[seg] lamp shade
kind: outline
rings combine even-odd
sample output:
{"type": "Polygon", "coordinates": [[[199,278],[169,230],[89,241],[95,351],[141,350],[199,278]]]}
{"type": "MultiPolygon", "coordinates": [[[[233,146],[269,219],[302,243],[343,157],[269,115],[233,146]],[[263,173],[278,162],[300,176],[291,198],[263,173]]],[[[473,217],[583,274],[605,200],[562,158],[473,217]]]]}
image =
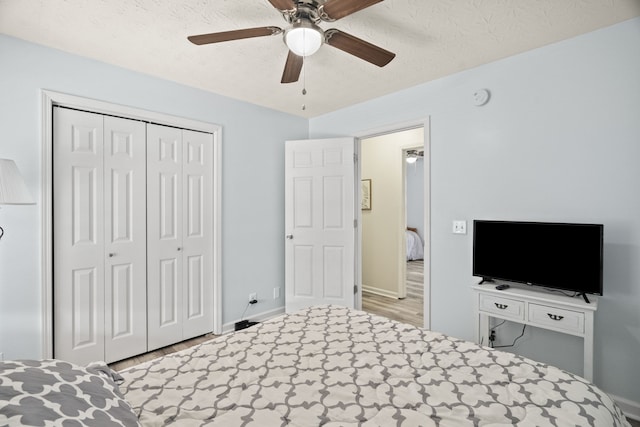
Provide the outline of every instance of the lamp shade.
{"type": "Polygon", "coordinates": [[[34,204],[32,197],[28,190],[24,181],[14,161],[9,159],[0,159],[0,204],[34,204]]]}
{"type": "Polygon", "coordinates": [[[324,36],[322,30],[317,26],[312,23],[303,21],[294,24],[292,28],[288,29],[285,33],[284,38],[286,44],[293,53],[299,56],[305,57],[314,54],[322,45],[324,36]]]}

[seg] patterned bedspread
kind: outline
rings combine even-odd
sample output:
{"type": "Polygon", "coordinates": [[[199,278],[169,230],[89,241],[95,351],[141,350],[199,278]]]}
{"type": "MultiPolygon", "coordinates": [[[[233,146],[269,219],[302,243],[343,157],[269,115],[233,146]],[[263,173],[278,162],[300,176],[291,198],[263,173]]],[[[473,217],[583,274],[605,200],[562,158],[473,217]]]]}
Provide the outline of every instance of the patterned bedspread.
{"type": "Polygon", "coordinates": [[[161,425],[174,422],[178,425],[251,426],[468,426],[472,425],[569,426],[628,426],[619,409],[606,394],[582,378],[541,363],[362,312],[334,306],[320,306],[283,316],[242,331],[220,337],[186,350],[120,372],[126,381],[120,387],[143,425],[161,425]]]}

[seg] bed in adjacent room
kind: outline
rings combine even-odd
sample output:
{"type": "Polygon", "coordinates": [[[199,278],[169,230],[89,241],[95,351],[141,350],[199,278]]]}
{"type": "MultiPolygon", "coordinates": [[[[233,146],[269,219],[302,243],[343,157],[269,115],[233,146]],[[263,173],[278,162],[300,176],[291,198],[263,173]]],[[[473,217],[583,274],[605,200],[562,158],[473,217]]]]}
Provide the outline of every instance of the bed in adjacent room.
{"type": "Polygon", "coordinates": [[[424,244],[422,239],[418,233],[418,229],[411,227],[407,227],[406,232],[406,257],[407,261],[419,260],[423,260],[424,256],[424,244]]]}
{"type": "MultiPolygon", "coordinates": [[[[19,374],[7,368],[9,362],[0,365],[0,425],[22,425],[7,421],[8,410],[13,411],[13,422],[18,421],[22,400],[26,398],[34,405],[44,404],[59,409],[55,404],[61,391],[79,403],[68,406],[66,417],[80,415],[110,421],[128,410],[145,426],[172,424],[179,426],[211,425],[216,426],[458,426],[484,425],[561,426],[628,426],[620,410],[607,395],[583,378],[538,362],[363,312],[336,306],[317,306],[273,319],[244,330],[218,337],[188,349],[122,371],[120,388],[127,403],[123,403],[112,382],[120,380],[117,374],[92,371],[67,373],[68,366],[51,365],[52,372],[31,371],[44,381],[41,385],[27,384],[23,371],[32,367],[17,366],[19,374]],[[106,392],[95,391],[90,386],[106,385],[106,392]],[[98,406],[94,414],[90,404],[98,406]]],[[[121,425],[132,425],[130,419],[121,425]]]]}

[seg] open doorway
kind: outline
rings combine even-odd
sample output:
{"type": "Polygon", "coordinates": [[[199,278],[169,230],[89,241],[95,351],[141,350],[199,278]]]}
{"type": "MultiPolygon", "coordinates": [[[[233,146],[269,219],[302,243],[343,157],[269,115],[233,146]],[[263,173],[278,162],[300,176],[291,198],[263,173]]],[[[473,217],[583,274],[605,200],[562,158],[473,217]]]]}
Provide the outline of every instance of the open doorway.
{"type": "Polygon", "coordinates": [[[363,181],[363,192],[369,192],[368,203],[361,210],[362,310],[421,327],[425,326],[424,313],[424,244],[426,236],[424,186],[424,126],[414,128],[361,139],[360,152],[360,174],[363,181]]]}

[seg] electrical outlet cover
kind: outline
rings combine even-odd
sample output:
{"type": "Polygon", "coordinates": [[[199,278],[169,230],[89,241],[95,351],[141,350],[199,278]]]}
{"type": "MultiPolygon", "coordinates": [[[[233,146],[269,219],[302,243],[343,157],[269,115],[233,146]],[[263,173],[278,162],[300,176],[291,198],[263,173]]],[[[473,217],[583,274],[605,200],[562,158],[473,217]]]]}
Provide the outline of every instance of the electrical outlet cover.
{"type": "Polygon", "coordinates": [[[455,220],[453,221],[453,225],[452,232],[455,234],[466,234],[466,220],[455,220]]]}

